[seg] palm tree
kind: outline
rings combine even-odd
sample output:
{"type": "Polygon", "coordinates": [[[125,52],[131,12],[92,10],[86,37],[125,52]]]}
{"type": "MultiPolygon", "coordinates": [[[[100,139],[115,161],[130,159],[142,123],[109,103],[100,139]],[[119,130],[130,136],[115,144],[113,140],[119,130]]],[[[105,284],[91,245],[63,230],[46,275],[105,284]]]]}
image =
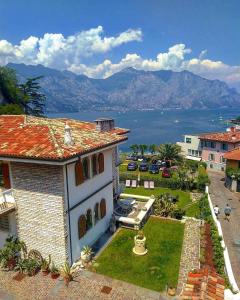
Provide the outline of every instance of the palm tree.
{"type": "Polygon", "coordinates": [[[151,144],[150,146],[149,144],[149,151],[150,151],[152,155],[156,153],[157,147],[155,144],[151,144]]]}
{"type": "Polygon", "coordinates": [[[139,148],[141,152],[142,157],[143,156],[145,151],[149,148],[148,147],[146,144],[141,144],[140,143],[139,148]]]}
{"type": "Polygon", "coordinates": [[[135,144],[134,144],[130,146],[130,148],[134,154],[138,154],[139,150],[139,145],[135,144]]]}
{"type": "Polygon", "coordinates": [[[168,161],[176,160],[180,159],[181,155],[180,156],[181,148],[179,145],[173,144],[161,144],[158,149],[160,155],[160,159],[165,160],[163,161],[170,160],[168,161]]]}

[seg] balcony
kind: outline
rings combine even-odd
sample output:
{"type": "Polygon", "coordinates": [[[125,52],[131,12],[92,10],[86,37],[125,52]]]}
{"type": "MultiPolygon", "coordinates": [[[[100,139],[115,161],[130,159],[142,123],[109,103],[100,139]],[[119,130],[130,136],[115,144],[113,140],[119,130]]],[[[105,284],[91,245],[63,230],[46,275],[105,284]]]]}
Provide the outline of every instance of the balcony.
{"type": "Polygon", "coordinates": [[[13,194],[13,190],[11,189],[7,189],[9,190],[0,190],[0,217],[8,214],[14,211],[16,207],[15,202],[14,196],[13,194]]]}

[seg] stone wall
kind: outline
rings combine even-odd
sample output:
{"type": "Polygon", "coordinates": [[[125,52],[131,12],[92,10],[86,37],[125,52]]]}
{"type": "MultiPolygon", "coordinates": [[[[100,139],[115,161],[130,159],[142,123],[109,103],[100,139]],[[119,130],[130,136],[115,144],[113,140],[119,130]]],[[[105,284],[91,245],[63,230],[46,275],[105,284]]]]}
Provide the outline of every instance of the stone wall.
{"type": "Polygon", "coordinates": [[[28,250],[33,249],[39,250],[44,258],[51,254],[53,261],[58,265],[63,263],[67,258],[67,228],[65,224],[64,191],[63,167],[59,166],[45,165],[26,163],[21,163],[11,162],[11,171],[15,198],[17,206],[17,229],[19,238],[26,243],[28,250]]]}

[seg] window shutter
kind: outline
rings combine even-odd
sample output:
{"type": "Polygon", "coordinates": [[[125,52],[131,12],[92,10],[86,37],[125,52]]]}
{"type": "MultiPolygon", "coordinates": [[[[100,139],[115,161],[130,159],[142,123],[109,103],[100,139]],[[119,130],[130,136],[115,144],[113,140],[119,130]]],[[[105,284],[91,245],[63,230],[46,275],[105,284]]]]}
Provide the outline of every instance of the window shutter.
{"type": "Polygon", "coordinates": [[[100,203],[100,213],[101,219],[105,217],[106,215],[106,200],[104,199],[102,199],[100,203]]]}
{"type": "Polygon", "coordinates": [[[81,215],[79,218],[78,223],[78,227],[79,239],[80,239],[86,234],[87,228],[86,219],[84,215],[81,215]]]}
{"type": "Polygon", "coordinates": [[[98,156],[98,161],[99,169],[99,173],[105,172],[104,171],[104,157],[103,153],[100,153],[98,156]]]}
{"type": "Polygon", "coordinates": [[[76,161],[75,168],[75,180],[76,186],[77,186],[84,182],[83,168],[81,160],[80,159],[77,163],[76,161]]]}
{"type": "Polygon", "coordinates": [[[2,166],[3,180],[3,184],[4,188],[9,189],[11,188],[10,178],[9,169],[9,165],[5,163],[3,163],[2,166]]]}

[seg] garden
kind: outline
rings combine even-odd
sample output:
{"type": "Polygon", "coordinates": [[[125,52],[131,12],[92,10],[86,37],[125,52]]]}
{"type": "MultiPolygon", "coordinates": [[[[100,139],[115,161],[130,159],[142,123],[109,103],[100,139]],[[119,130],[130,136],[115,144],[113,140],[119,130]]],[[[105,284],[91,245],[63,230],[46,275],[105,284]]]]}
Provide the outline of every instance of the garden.
{"type": "Polygon", "coordinates": [[[177,285],[184,231],[184,224],[178,221],[161,219],[156,217],[150,217],[144,227],[144,235],[146,238],[146,247],[148,251],[146,255],[137,255],[133,253],[135,231],[133,230],[121,228],[111,242],[100,255],[96,260],[95,267],[96,272],[105,275],[150,289],[158,291],[162,291],[169,285],[176,287],[177,285]]]}

